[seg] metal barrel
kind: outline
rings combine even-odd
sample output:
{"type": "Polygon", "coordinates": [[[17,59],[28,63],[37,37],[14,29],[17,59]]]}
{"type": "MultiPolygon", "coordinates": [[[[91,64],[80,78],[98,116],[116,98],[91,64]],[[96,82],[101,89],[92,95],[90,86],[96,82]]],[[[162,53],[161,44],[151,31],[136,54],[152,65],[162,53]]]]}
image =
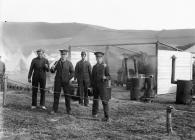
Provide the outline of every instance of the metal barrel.
{"type": "Polygon", "coordinates": [[[146,77],[145,81],[146,87],[144,96],[146,97],[144,98],[154,98],[155,97],[154,88],[154,77],[152,76],[148,76],[150,77],[146,77]]]}
{"type": "Polygon", "coordinates": [[[140,77],[138,78],[132,78],[132,87],[130,91],[130,94],[131,100],[139,100],[144,94],[144,89],[143,91],[145,80],[145,78],[140,77]]]}
{"type": "Polygon", "coordinates": [[[176,104],[190,104],[192,100],[192,81],[188,80],[177,80],[177,87],[176,100],[176,104]]]}

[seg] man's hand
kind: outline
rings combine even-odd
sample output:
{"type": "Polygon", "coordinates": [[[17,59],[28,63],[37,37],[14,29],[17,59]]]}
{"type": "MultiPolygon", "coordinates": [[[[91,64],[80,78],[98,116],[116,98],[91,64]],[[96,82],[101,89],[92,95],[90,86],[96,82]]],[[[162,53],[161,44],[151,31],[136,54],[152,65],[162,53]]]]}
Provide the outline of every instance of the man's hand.
{"type": "Polygon", "coordinates": [[[107,77],[105,76],[103,76],[103,80],[107,79],[107,77]]]}
{"type": "Polygon", "coordinates": [[[94,93],[93,92],[93,88],[91,87],[89,88],[88,88],[90,92],[94,93]]]}
{"type": "Polygon", "coordinates": [[[51,68],[53,71],[55,68],[54,64],[51,68]]]}
{"type": "Polygon", "coordinates": [[[48,64],[45,64],[45,68],[49,68],[48,64]]]}
{"type": "Polygon", "coordinates": [[[31,79],[29,77],[28,82],[31,83],[31,79]]]}
{"type": "Polygon", "coordinates": [[[77,82],[77,78],[74,78],[74,82],[77,82]]]}

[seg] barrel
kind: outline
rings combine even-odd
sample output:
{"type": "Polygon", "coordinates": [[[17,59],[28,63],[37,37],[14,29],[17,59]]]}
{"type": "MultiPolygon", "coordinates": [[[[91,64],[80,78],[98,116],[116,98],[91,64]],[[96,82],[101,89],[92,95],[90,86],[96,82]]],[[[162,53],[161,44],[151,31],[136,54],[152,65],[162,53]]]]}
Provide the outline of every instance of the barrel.
{"type": "Polygon", "coordinates": [[[152,76],[148,76],[147,78],[146,76],[145,83],[146,87],[144,95],[145,98],[154,98],[155,97],[154,88],[154,77],[152,76]]]}
{"type": "Polygon", "coordinates": [[[145,78],[143,77],[136,78],[138,77],[134,78],[136,77],[132,78],[132,87],[130,91],[130,96],[131,100],[139,100],[144,94],[144,89],[143,91],[145,80],[145,78]]]}
{"type": "Polygon", "coordinates": [[[190,104],[192,100],[192,81],[188,80],[177,80],[177,87],[176,100],[176,104],[190,104]]]}

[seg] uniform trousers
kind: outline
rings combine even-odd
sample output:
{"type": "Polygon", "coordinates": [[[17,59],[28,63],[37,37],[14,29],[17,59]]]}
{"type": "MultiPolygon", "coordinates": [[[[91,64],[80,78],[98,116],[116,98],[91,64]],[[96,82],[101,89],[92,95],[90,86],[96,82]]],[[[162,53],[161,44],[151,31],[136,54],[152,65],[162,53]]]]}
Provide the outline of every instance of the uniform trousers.
{"type": "Polygon", "coordinates": [[[54,88],[54,96],[53,111],[55,112],[59,111],[58,110],[59,101],[61,92],[61,88],[63,89],[65,98],[65,104],[67,113],[70,113],[71,109],[70,104],[71,97],[70,94],[70,87],[69,83],[62,82],[58,82],[58,84],[56,81],[54,88]]]}
{"type": "Polygon", "coordinates": [[[93,89],[94,95],[93,102],[92,111],[92,115],[96,115],[98,113],[99,107],[99,98],[101,99],[103,107],[104,113],[105,118],[109,118],[109,106],[108,102],[109,100],[106,94],[107,94],[106,91],[106,85],[102,84],[98,85],[96,85],[93,89]]]}
{"type": "Polygon", "coordinates": [[[79,80],[78,84],[79,88],[80,99],[79,101],[80,105],[81,103],[82,105],[84,100],[84,105],[88,105],[89,103],[88,94],[89,82],[85,80],[79,80]]]}
{"type": "Polygon", "coordinates": [[[45,106],[45,93],[46,79],[44,78],[38,77],[40,78],[34,79],[33,78],[32,84],[33,88],[32,86],[32,106],[37,106],[37,98],[38,86],[40,86],[40,94],[41,92],[40,99],[40,104],[41,106],[45,106]]]}

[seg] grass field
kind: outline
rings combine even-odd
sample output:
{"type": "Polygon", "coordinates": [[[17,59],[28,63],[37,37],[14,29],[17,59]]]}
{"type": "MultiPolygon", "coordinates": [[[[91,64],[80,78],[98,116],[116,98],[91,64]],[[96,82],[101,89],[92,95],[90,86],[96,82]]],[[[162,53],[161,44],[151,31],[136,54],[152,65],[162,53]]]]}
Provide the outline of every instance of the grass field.
{"type": "Polygon", "coordinates": [[[193,101],[192,105],[178,105],[174,104],[175,100],[175,94],[160,95],[151,103],[145,103],[137,101],[129,101],[129,92],[121,88],[113,88],[112,97],[110,104],[110,110],[111,122],[107,123],[99,121],[103,116],[102,105],[100,104],[98,119],[93,119],[91,116],[91,109],[92,102],[90,102],[90,107],[84,107],[79,105],[78,102],[72,102],[72,115],[68,116],[65,112],[65,106],[63,96],[60,101],[59,112],[57,115],[49,115],[53,102],[53,98],[51,94],[46,94],[46,105],[49,109],[45,111],[39,109],[35,110],[30,110],[31,98],[31,93],[14,91],[9,91],[7,95],[6,108],[0,108],[1,112],[1,118],[0,122],[1,128],[0,134],[2,140],[28,140],[32,139],[37,140],[46,140],[44,139],[53,140],[69,139],[80,140],[121,140],[157,140],[162,139],[169,140],[180,140],[195,139],[195,114],[186,112],[173,112],[173,125],[174,135],[167,135],[166,130],[166,107],[170,105],[174,106],[176,109],[188,111],[195,111],[195,104],[193,101]]]}

